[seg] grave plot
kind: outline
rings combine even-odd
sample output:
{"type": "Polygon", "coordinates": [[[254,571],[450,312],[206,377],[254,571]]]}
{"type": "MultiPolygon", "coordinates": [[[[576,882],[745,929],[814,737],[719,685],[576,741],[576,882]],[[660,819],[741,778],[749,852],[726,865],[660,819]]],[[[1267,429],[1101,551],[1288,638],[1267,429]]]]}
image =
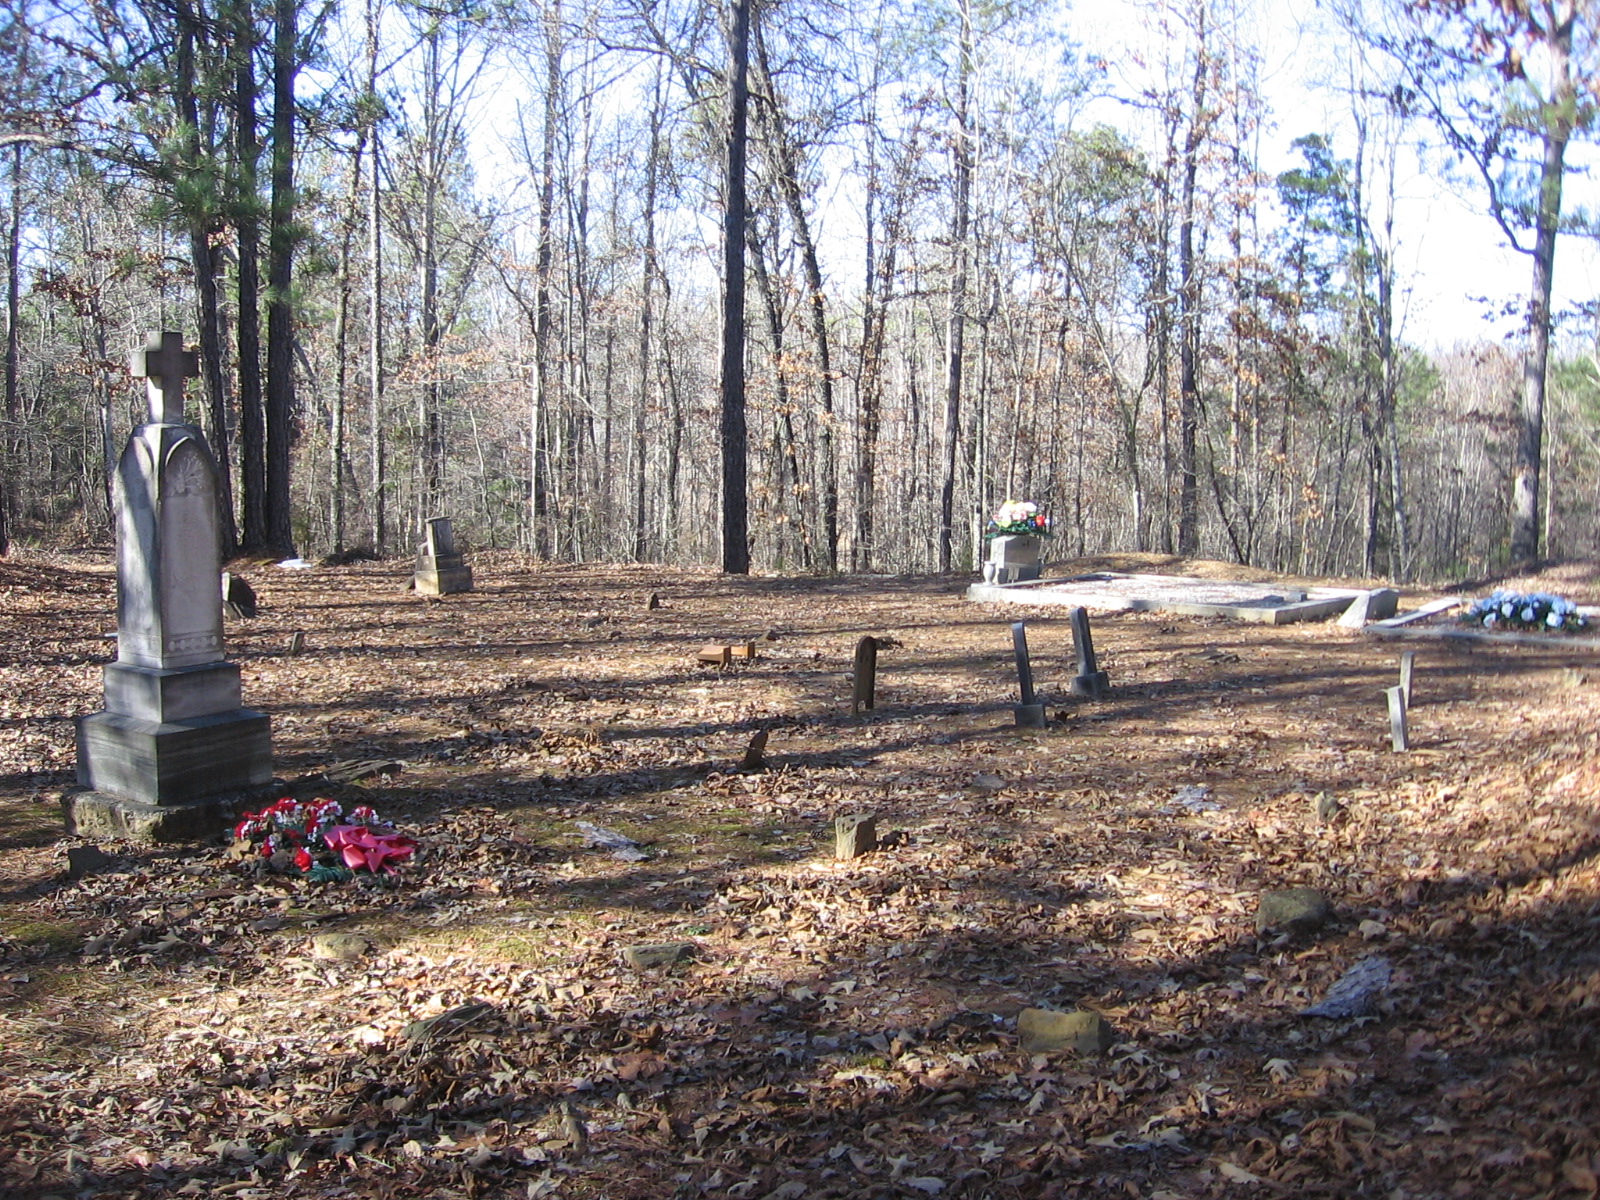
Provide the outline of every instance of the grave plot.
{"type": "Polygon", "coordinates": [[[1430,601],[1413,610],[1367,624],[1363,631],[1373,636],[1385,638],[1448,641],[1486,645],[1535,646],[1551,650],[1591,654],[1600,652],[1600,607],[1580,606],[1578,610],[1585,618],[1592,633],[1535,632],[1512,630],[1490,630],[1463,622],[1459,617],[1470,601],[1463,596],[1447,596],[1430,601]]]}
{"type": "MultiPolygon", "coordinates": [[[[1379,640],[1137,612],[1094,613],[1092,643],[1067,611],[986,609],[951,594],[949,579],[752,580],[642,566],[543,567],[489,552],[474,555],[474,590],[440,601],[405,590],[410,560],[249,572],[259,611],[227,628],[250,698],[273,718],[274,771],[316,796],[370,807],[416,847],[384,880],[243,869],[221,842],[161,847],[63,837],[58,795],[73,781],[72,717],[101,705],[117,578],[106,555],[0,563],[0,1195],[347,1197],[364,1189],[392,1200],[741,1198],[1024,1200],[1100,1196],[1584,1196],[1598,1162],[1594,814],[1600,802],[1600,690],[1559,651],[1436,644],[1416,653],[1410,751],[1397,754],[1383,702],[1401,649],[1379,640]],[[1017,725],[1019,616],[1040,726],[1017,725]],[[757,655],[699,662],[697,649],[756,641],[757,655]]],[[[1599,580],[1563,591],[1600,600],[1599,580]]]]}
{"type": "Polygon", "coordinates": [[[1007,583],[975,583],[965,592],[968,601],[1169,613],[1196,616],[1219,616],[1274,625],[1327,618],[1343,612],[1368,592],[1363,589],[1328,587],[1303,588],[1167,575],[1101,572],[1064,578],[1007,583]]]}

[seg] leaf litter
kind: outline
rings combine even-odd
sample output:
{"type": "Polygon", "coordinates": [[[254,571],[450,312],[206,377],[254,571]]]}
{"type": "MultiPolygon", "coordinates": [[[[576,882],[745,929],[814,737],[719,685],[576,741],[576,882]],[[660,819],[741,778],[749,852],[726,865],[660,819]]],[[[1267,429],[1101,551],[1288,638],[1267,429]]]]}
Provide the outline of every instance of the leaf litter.
{"type": "Polygon", "coordinates": [[[1141,614],[1096,615],[1096,644],[1115,691],[1101,704],[1065,698],[1073,657],[1065,620],[1029,617],[1036,676],[1057,717],[1044,732],[1010,729],[1009,610],[961,603],[959,580],[731,580],[708,573],[625,567],[542,569],[483,555],[476,594],[424,602],[386,565],[257,573],[262,615],[228,629],[250,702],[272,713],[279,775],[315,793],[374,805],[420,842],[397,887],[318,883],[249,871],[215,847],[101,846],[110,860],[70,880],[55,799],[72,778],[72,716],[96,709],[115,583],[103,557],[0,562],[0,1194],[24,1196],[983,1197],[1314,1195],[1559,1196],[1595,1191],[1600,818],[1595,692],[1560,649],[1432,646],[1419,653],[1412,754],[1390,754],[1379,692],[1395,669],[1395,648],[1325,627],[1250,627],[1141,614]],[[1025,1007],[1095,1010],[1118,1039],[1104,1057],[1023,1054],[1014,1017],[1025,1007]],[[1336,915],[1317,937],[1257,938],[1252,913],[1262,889],[1318,887],[1336,915]],[[868,632],[895,638],[871,715],[849,717],[853,641],[868,632]],[[832,816],[873,812],[886,848],[850,862],[832,858],[832,816]],[[702,643],[755,640],[771,627],[781,636],[753,661],[718,670],[692,661],[702,643]],[[697,952],[669,967],[629,968],[621,949],[691,942],[697,952]],[[751,733],[771,730],[764,772],[739,769],[751,733]],[[318,937],[359,934],[353,958],[317,956],[318,937]],[[310,653],[282,652],[292,631],[305,629],[310,653]]]}

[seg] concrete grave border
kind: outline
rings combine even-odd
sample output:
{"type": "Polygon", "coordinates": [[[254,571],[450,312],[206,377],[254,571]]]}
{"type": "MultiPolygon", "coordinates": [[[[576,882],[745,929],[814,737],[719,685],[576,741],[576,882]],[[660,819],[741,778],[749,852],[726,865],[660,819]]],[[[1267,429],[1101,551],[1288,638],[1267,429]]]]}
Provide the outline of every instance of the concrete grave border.
{"type": "Polygon", "coordinates": [[[1160,612],[1194,616],[1216,616],[1275,625],[1311,620],[1322,620],[1345,611],[1360,598],[1370,594],[1369,589],[1316,587],[1294,588],[1271,584],[1238,583],[1230,587],[1259,590],[1261,598],[1243,603],[1219,603],[1170,600],[1157,597],[1131,597],[1109,592],[1097,592],[1087,585],[1114,580],[1148,581],[1171,585],[1215,583],[1199,578],[1142,573],[1096,572],[1091,574],[1003,584],[973,583],[964,597],[971,602],[997,602],[1070,607],[1078,606],[1110,610],[1160,612]],[[1049,591],[1064,585],[1078,585],[1071,590],[1049,591]],[[1301,599],[1289,601],[1284,593],[1297,593],[1301,599]]]}
{"type": "MultiPolygon", "coordinates": [[[[1600,637],[1575,637],[1519,632],[1498,633],[1458,626],[1445,628],[1415,626],[1416,622],[1467,604],[1465,597],[1451,596],[1427,603],[1410,612],[1366,625],[1363,632],[1383,638],[1453,641],[1486,645],[1535,646],[1554,651],[1572,650],[1587,653],[1600,652],[1600,637]]],[[[1584,606],[1578,611],[1592,623],[1600,623],[1600,608],[1584,606]]]]}

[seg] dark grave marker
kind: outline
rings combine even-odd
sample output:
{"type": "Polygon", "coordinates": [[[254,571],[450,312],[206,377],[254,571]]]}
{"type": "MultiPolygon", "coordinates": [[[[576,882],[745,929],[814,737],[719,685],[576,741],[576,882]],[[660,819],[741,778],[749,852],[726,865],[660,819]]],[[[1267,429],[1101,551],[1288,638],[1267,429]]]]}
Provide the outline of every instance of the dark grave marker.
{"type": "Polygon", "coordinates": [[[878,643],[875,637],[863,636],[855,647],[852,704],[852,715],[858,715],[862,710],[872,711],[875,707],[875,679],[878,643]]]}
{"type": "Polygon", "coordinates": [[[742,769],[752,771],[765,769],[764,752],[768,741],[769,733],[767,729],[760,729],[753,736],[745,752],[742,762],[742,769]]]}
{"type": "Polygon", "coordinates": [[[1014,706],[1014,720],[1019,727],[1043,728],[1046,722],[1045,705],[1037,701],[1034,687],[1024,621],[1011,624],[1021,703],[1014,706]]]}
{"type": "Polygon", "coordinates": [[[1071,694],[1092,698],[1102,698],[1110,688],[1107,674],[1099,669],[1094,649],[1087,610],[1080,606],[1071,609],[1069,615],[1071,623],[1077,659],[1077,674],[1071,682],[1071,694]]]}

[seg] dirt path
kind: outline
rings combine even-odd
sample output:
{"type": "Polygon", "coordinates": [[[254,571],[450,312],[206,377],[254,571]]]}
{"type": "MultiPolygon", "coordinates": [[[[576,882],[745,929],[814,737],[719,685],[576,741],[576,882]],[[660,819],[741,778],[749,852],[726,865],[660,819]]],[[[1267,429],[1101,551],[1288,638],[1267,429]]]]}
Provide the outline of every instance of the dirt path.
{"type": "MultiPolygon", "coordinates": [[[[0,563],[0,1194],[13,1195],[860,1197],[1570,1195],[1595,1189],[1598,1112],[1600,659],[1560,649],[1419,644],[1412,753],[1391,754],[1379,691],[1394,681],[1399,646],[1321,625],[1276,628],[1149,614],[1097,615],[1094,638],[1115,693],[1103,703],[1062,701],[1046,731],[1012,729],[1008,623],[1017,613],[961,601],[964,579],[741,580],[658,568],[545,568],[481,556],[475,593],[433,601],[411,596],[394,564],[296,571],[250,568],[262,615],[228,629],[249,704],[271,712],[279,775],[294,780],[345,759],[397,759],[404,769],[354,785],[302,789],[372,804],[424,843],[399,887],[320,886],[238,872],[216,848],[113,847],[113,869],[68,882],[56,798],[72,777],[71,717],[97,708],[115,582],[105,559],[0,563]],[[1030,1056],[1018,1047],[1014,1016],[1029,1006],[1095,1009],[1119,1037],[1106,1057],[1030,1056]],[[1354,962],[1379,953],[1394,965],[1393,985],[1374,1018],[1330,1022],[1296,1015],[1354,962]],[[1252,917],[1262,889],[1315,886],[1334,901],[1332,925],[1299,941],[1256,936],[1252,917]],[[896,836],[889,848],[847,864],[832,860],[832,816],[865,810],[896,836]],[[849,716],[851,652],[861,633],[880,635],[878,711],[849,716]],[[573,820],[593,821],[645,842],[653,857],[631,865],[584,846],[573,820]],[[619,961],[627,945],[692,941],[693,961],[641,973],[619,961]],[[757,661],[721,672],[692,661],[701,643],[759,638],[757,661]],[[360,933],[372,949],[350,963],[312,957],[315,935],[360,933]],[[770,729],[767,772],[735,769],[752,734],[770,729]],[[1343,806],[1330,822],[1314,814],[1319,792],[1343,806]],[[414,1025],[473,1003],[462,1020],[414,1025]]],[[[1040,692],[1063,697],[1074,659],[1065,609],[1029,617],[1040,692]]],[[[1599,598],[1593,570],[1571,568],[1542,582],[1588,604],[1599,598]]],[[[1148,558],[1085,561],[1083,569],[1227,571],[1148,558]]]]}

